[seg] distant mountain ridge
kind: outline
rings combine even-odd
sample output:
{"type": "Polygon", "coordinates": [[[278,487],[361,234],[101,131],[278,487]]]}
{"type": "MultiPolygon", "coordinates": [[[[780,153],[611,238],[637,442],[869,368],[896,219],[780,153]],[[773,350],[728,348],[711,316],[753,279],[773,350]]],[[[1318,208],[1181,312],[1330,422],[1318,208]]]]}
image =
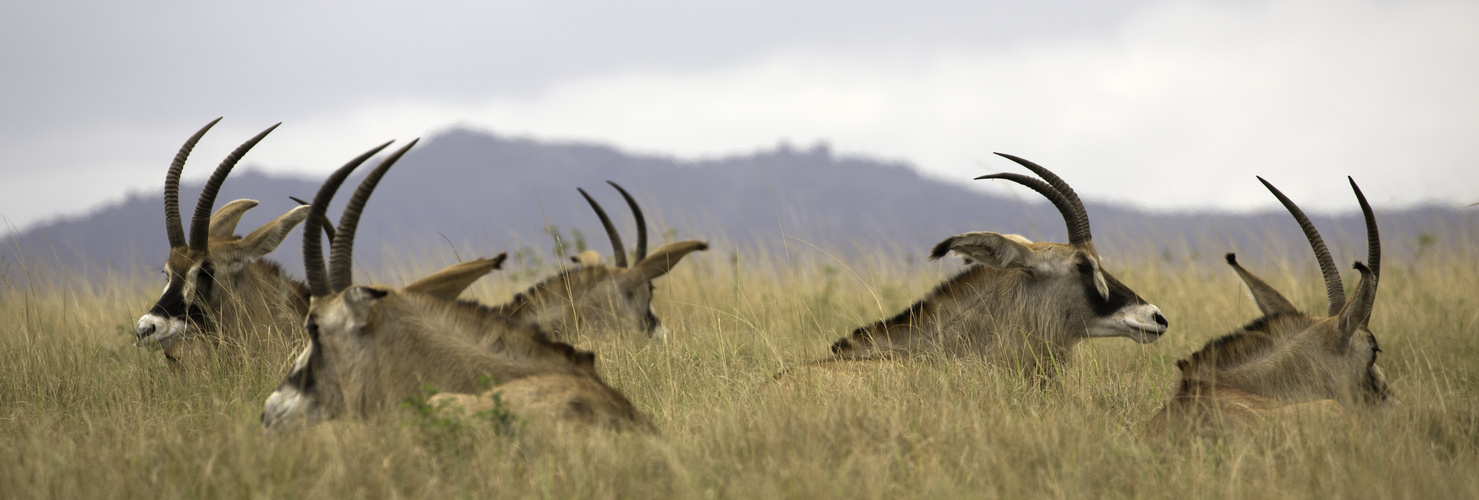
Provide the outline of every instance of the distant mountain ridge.
{"type": "MultiPolygon", "coordinates": [[[[382,253],[402,255],[452,243],[460,250],[486,254],[529,248],[548,254],[552,246],[545,226],[556,226],[568,239],[576,228],[588,246],[609,255],[610,249],[600,224],[574,188],[582,187],[605,206],[630,246],[635,240],[633,221],[619,195],[604,182],[611,179],[627,188],[640,202],[653,228],[654,246],[662,241],[664,230],[675,230],[677,237],[711,240],[719,253],[785,244],[833,249],[888,248],[922,257],[934,243],[956,233],[985,230],[1063,242],[1063,221],[1052,206],[1032,195],[1021,200],[1005,199],[920,175],[907,164],[833,155],[825,145],[800,150],[785,146],[752,154],[693,161],[628,154],[604,145],[553,144],[452,129],[419,144],[385,177],[365,212],[355,253],[363,268],[378,268],[382,253]]],[[[1297,228],[1284,211],[1246,215],[1215,213],[1157,214],[1087,201],[1097,247],[1106,254],[1145,252],[1180,258],[1194,253],[1215,264],[1226,251],[1244,250],[1252,260],[1263,254],[1304,256],[1309,250],[1297,228]]],[[[29,265],[59,265],[87,273],[110,269],[130,273],[159,266],[167,252],[160,193],[136,193],[84,216],[55,220],[0,239],[0,258],[29,265]]],[[[1386,252],[1396,258],[1417,252],[1419,235],[1426,235],[1430,245],[1459,245],[1479,239],[1479,224],[1474,213],[1436,206],[1389,212],[1378,207],[1386,252]]],[[[246,169],[233,173],[222,187],[217,206],[241,197],[262,202],[242,219],[238,232],[245,233],[296,205],[286,197],[311,198],[321,179],[274,176],[246,169]]],[[[1352,211],[1334,216],[1311,215],[1340,262],[1364,258],[1364,231],[1352,197],[1352,211]]],[[[297,231],[271,257],[301,275],[300,239],[297,231]]],[[[182,211],[188,216],[201,186],[181,186],[182,211]]],[[[352,189],[342,189],[329,213],[336,214],[352,189]]],[[[212,163],[196,158],[187,169],[214,168],[212,163]]],[[[1342,180],[1332,180],[1330,190],[1348,189],[1342,180]]],[[[1369,195],[1380,186],[1365,186],[1369,195]]]]}

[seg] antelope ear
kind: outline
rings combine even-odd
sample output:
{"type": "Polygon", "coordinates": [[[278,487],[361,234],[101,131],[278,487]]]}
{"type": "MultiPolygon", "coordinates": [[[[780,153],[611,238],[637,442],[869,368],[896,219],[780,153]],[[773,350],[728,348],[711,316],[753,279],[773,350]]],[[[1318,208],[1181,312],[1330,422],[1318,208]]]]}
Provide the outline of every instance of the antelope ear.
{"type": "Polygon", "coordinates": [[[241,239],[237,244],[236,252],[238,258],[257,258],[272,252],[295,227],[306,219],[311,208],[305,205],[296,207],[274,220],[265,224],[241,239]]]}
{"type": "Polygon", "coordinates": [[[238,199],[227,204],[215,212],[210,219],[208,237],[212,239],[233,237],[239,220],[246,211],[258,205],[259,201],[247,199],[238,199]]]}
{"type": "Polygon", "coordinates": [[[601,257],[598,251],[592,250],[586,250],[576,255],[571,257],[571,261],[583,267],[593,267],[601,264],[601,257]]]}
{"type": "Polygon", "coordinates": [[[1266,316],[1277,313],[1299,313],[1296,308],[1274,288],[1242,267],[1237,261],[1234,253],[1227,253],[1226,258],[1227,263],[1233,268],[1245,285],[1246,289],[1254,300],[1262,315],[1266,316]]]}
{"type": "Polygon", "coordinates": [[[705,242],[694,240],[686,240],[666,244],[658,248],[634,266],[633,269],[637,270],[644,279],[649,281],[657,278],[665,274],[685,256],[694,251],[706,250],[709,245],[705,242]]]}
{"type": "Polygon", "coordinates": [[[1017,235],[1007,235],[985,231],[964,233],[950,237],[935,246],[930,254],[930,260],[940,259],[951,251],[987,266],[999,268],[1015,268],[1028,267],[1033,251],[1026,246],[1033,242],[1017,235]]]}
{"type": "Polygon", "coordinates": [[[1352,336],[1368,324],[1374,306],[1375,292],[1377,279],[1368,267],[1361,262],[1357,262],[1354,267],[1360,273],[1361,277],[1352,296],[1339,313],[1337,326],[1338,330],[1338,348],[1342,352],[1349,347],[1352,336]]]}
{"type": "Polygon", "coordinates": [[[355,330],[360,330],[367,324],[370,311],[377,301],[387,296],[389,291],[363,286],[353,286],[343,293],[342,298],[343,302],[350,314],[355,330]]]}
{"type": "Polygon", "coordinates": [[[499,269],[506,258],[506,253],[501,253],[495,257],[478,259],[451,265],[430,275],[420,279],[403,288],[407,291],[427,294],[449,300],[453,300],[475,281],[495,269],[499,269]]]}

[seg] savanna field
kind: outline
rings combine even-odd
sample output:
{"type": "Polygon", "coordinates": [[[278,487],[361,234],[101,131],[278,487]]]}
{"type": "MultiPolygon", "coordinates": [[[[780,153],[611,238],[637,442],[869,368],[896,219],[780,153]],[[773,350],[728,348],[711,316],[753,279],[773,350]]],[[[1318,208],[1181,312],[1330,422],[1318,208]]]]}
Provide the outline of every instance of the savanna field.
{"type": "MultiPolygon", "coordinates": [[[[654,309],[673,335],[666,344],[635,337],[586,336],[573,343],[596,353],[603,377],[649,414],[660,431],[652,435],[457,414],[454,410],[401,413],[374,421],[337,421],[282,435],[265,435],[259,420],[264,400],[282,379],[301,343],[285,344],[250,358],[226,349],[211,364],[183,376],[171,372],[158,352],[132,347],[134,322],[158,296],[160,278],[151,274],[78,277],[32,263],[4,261],[0,296],[0,498],[214,497],[241,498],[709,498],[1313,498],[1479,498],[1479,245],[1471,241],[1444,251],[1388,254],[1371,325],[1383,350],[1378,360],[1401,404],[1391,409],[1271,422],[1237,436],[1146,438],[1141,429],[1175,388],[1178,360],[1258,314],[1222,257],[1103,248],[1107,269],[1164,312],[1172,328],[1159,342],[1143,345],[1122,338],[1085,341],[1054,383],[1038,384],[978,359],[926,358],[842,383],[803,376],[784,384],[771,381],[778,370],[825,356],[831,342],[861,325],[896,313],[961,268],[958,258],[926,263],[923,249],[825,252],[794,241],[788,249],[736,253],[726,244],[692,255],[657,283],[654,309]]],[[[1306,311],[1323,312],[1326,296],[1313,257],[1303,253],[1281,261],[1242,254],[1247,265],[1306,311]]],[[[463,297],[498,304],[556,270],[549,256],[537,263],[521,254],[472,287],[463,297]]],[[[400,285],[457,260],[452,251],[397,260],[356,280],[400,285]]],[[[1348,290],[1355,281],[1349,262],[1341,262],[1348,290]]]]}

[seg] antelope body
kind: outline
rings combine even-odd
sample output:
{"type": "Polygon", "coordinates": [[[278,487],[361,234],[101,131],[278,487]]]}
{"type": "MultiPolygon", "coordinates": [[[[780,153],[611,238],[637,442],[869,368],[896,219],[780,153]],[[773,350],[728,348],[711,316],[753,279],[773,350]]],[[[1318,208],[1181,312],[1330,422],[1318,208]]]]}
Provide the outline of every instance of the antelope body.
{"type": "Polygon", "coordinates": [[[652,282],[665,274],[688,253],[707,249],[707,242],[688,240],[664,244],[648,256],[645,219],[637,203],[620,185],[607,181],[624,197],[633,213],[638,229],[634,265],[628,266],[627,254],[619,234],[601,206],[583,190],[579,190],[599,217],[612,243],[614,266],[601,265],[599,253],[588,250],[571,259],[580,266],[547,279],[516,295],[510,302],[497,307],[497,311],[517,323],[537,326],[559,338],[570,339],[580,332],[605,332],[638,331],[660,340],[666,340],[667,330],[651,308],[654,286],[652,282]]]}
{"type": "Polygon", "coordinates": [[[456,295],[473,281],[500,265],[504,256],[454,265],[402,288],[352,285],[349,268],[353,239],[360,211],[381,175],[411,146],[395,151],[367,176],[347,205],[334,238],[330,267],[325,271],[317,230],[322,210],[347,174],[384,145],[346,164],[327,179],[311,206],[314,213],[305,226],[304,257],[312,300],[306,322],[311,345],[297,357],[289,376],[265,402],[262,422],[267,429],[279,430],[340,417],[368,418],[387,413],[407,398],[421,394],[424,383],[450,393],[477,393],[484,378],[494,379],[507,407],[521,417],[576,421],[613,427],[650,427],[648,420],[621,393],[603,383],[595,369],[593,354],[551,340],[537,327],[512,323],[502,314],[475,303],[455,300],[456,295]]]}
{"type": "Polygon", "coordinates": [[[1058,208],[1068,226],[1070,243],[1033,242],[1019,235],[975,231],[950,237],[934,247],[929,259],[936,260],[953,251],[972,263],[970,267],[936,287],[919,301],[892,317],[860,328],[831,345],[834,360],[868,359],[906,355],[923,350],[941,350],[949,354],[981,353],[1020,367],[1024,373],[1052,376],[1051,370],[1041,370],[1068,361],[1073,346],[1090,337],[1128,337],[1142,343],[1154,342],[1168,329],[1168,323],[1157,307],[1150,304],[1101,267],[1101,259],[1093,245],[1087,215],[1075,192],[1061,179],[1043,167],[1015,156],[1000,154],[1036,173],[1047,182],[1018,174],[1002,173],[978,177],[1005,179],[1019,183],[1044,195],[1058,208]]]}
{"type": "Polygon", "coordinates": [[[1174,395],[1150,422],[1149,431],[1162,434],[1174,426],[1187,426],[1197,431],[1214,429],[1218,424],[1244,427],[1264,418],[1276,418],[1313,408],[1326,413],[1335,403],[1343,407],[1375,407],[1394,400],[1376,359],[1379,348],[1368,324],[1375,301],[1380,269],[1380,243],[1374,214],[1358,186],[1350,181],[1363,212],[1368,232],[1368,264],[1354,264],[1361,277],[1351,298],[1347,301],[1338,271],[1318,232],[1299,208],[1263,178],[1258,179],[1284,204],[1305,232],[1324,274],[1329,304],[1325,317],[1300,312],[1278,291],[1239,265],[1233,253],[1226,258],[1252,295],[1262,316],[1233,332],[1208,342],[1202,349],[1177,363],[1182,375],[1174,395]]]}
{"type": "Polygon", "coordinates": [[[238,160],[277,125],[270,127],[237,148],[217,168],[207,182],[196,205],[187,242],[181,222],[178,200],[179,178],[189,154],[201,137],[218,121],[219,117],[195,133],[181,148],[168,171],[165,184],[166,228],[171,249],[163,268],[169,282],[158,300],[136,325],[136,345],[161,347],[171,365],[178,368],[186,352],[202,347],[201,338],[216,346],[227,345],[257,352],[265,343],[299,336],[308,306],[307,286],[289,277],[279,265],[261,258],[275,249],[292,229],[308,215],[308,207],[298,207],[242,237],[233,235],[243,213],[259,204],[253,200],[234,200],[212,215],[211,211],[218,189],[238,160]]]}

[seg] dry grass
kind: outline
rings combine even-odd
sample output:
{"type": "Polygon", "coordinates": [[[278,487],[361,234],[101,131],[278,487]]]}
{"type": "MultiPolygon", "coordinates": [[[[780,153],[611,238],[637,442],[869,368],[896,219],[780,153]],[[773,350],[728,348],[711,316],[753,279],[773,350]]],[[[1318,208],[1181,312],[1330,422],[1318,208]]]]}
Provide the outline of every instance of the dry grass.
{"type": "MultiPolygon", "coordinates": [[[[824,355],[830,342],[862,324],[901,309],[959,266],[885,257],[840,262],[811,249],[736,257],[719,248],[694,256],[658,283],[657,312],[676,335],[666,346],[633,339],[585,339],[607,379],[650,413],[662,433],[653,437],[527,424],[508,435],[471,421],[448,447],[428,427],[399,420],[332,423],[281,437],[263,436],[258,419],[263,400],[283,376],[294,346],[282,346],[251,364],[225,352],[206,373],[183,378],[171,375],[158,354],[131,347],[131,324],[154,297],[152,280],[116,277],[95,285],[12,265],[0,293],[0,495],[8,498],[201,497],[532,497],[575,498],[724,497],[759,498],[1052,497],[1225,497],[1479,498],[1479,282],[1476,255],[1428,255],[1420,262],[1387,262],[1373,325],[1385,351],[1380,361],[1404,405],[1380,414],[1270,425],[1246,436],[1217,439],[1145,440],[1139,432],[1175,383],[1174,361],[1256,315],[1229,269],[1130,257],[1108,265],[1120,279],[1160,306],[1173,325],[1166,338],[1146,347],[1119,338],[1084,343],[1056,386],[1038,387],[976,360],[928,359],[872,374],[849,386],[767,383],[777,369],[824,355]]],[[[1323,290],[1312,264],[1253,267],[1307,310],[1323,311],[1323,290]]],[[[517,268],[485,278],[469,295],[500,302],[532,282],[517,268]]],[[[407,276],[431,270],[434,264],[411,264],[407,276]]],[[[423,259],[443,265],[450,255],[423,259]]]]}

